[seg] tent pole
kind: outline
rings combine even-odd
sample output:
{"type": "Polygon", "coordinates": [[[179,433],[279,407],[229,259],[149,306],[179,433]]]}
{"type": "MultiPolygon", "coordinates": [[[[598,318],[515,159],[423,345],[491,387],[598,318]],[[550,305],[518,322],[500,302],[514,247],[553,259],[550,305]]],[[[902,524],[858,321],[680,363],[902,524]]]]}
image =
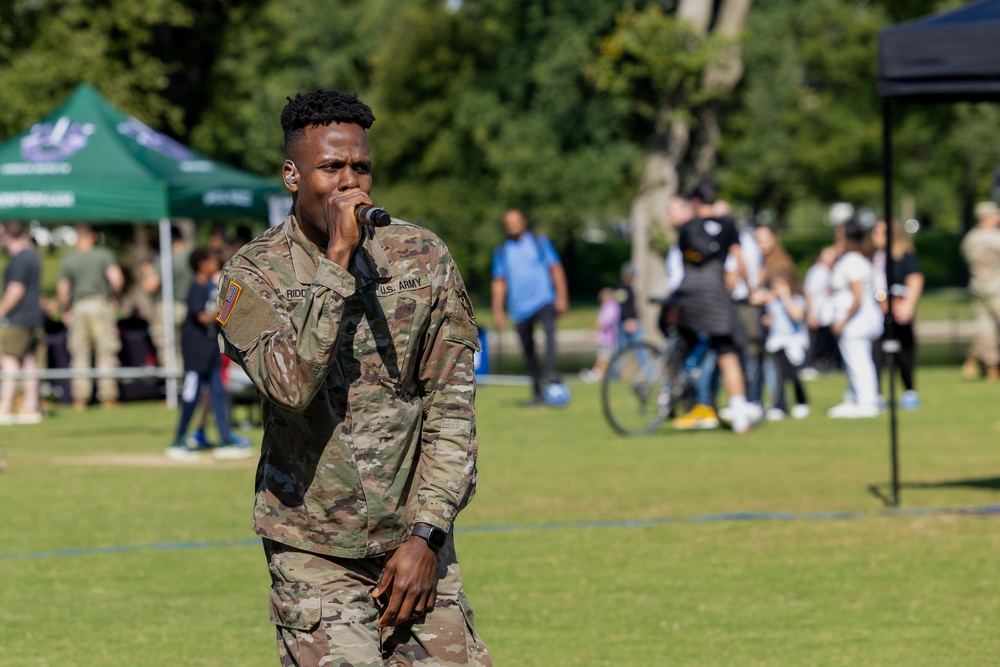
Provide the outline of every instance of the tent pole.
{"type": "Polygon", "coordinates": [[[883,165],[884,187],[884,218],[886,222],[886,262],[885,266],[887,293],[886,303],[887,309],[885,338],[882,343],[882,349],[887,361],[889,397],[888,405],[890,414],[890,449],[892,484],[892,507],[898,507],[900,503],[899,490],[898,435],[895,377],[896,355],[901,345],[896,339],[893,315],[892,279],[894,264],[892,252],[893,238],[893,193],[892,189],[893,177],[893,144],[892,139],[893,111],[891,99],[885,98],[882,103],[883,115],[883,165]]]}
{"type": "Polygon", "coordinates": [[[174,373],[177,369],[176,346],[176,328],[174,302],[175,297],[173,293],[174,283],[172,253],[172,240],[170,219],[162,218],[159,222],[161,292],[164,350],[164,359],[168,375],[166,379],[166,402],[168,409],[176,409],[178,405],[178,384],[174,373]]]}

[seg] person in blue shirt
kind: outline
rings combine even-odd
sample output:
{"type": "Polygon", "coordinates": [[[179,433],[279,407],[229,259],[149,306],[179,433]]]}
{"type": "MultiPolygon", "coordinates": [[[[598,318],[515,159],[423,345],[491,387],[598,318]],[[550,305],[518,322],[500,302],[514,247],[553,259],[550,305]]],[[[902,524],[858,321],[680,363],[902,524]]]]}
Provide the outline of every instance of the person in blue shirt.
{"type": "Polygon", "coordinates": [[[524,351],[526,367],[532,379],[533,396],[527,405],[541,405],[543,379],[535,349],[533,334],[536,323],[541,323],[545,334],[545,382],[557,381],[555,325],[556,318],[568,309],[567,281],[559,256],[547,238],[537,235],[529,229],[527,218],[521,210],[513,208],[506,211],[503,217],[503,226],[508,239],[494,250],[492,265],[491,300],[494,328],[501,332],[506,326],[505,305],[515,326],[524,351]]]}

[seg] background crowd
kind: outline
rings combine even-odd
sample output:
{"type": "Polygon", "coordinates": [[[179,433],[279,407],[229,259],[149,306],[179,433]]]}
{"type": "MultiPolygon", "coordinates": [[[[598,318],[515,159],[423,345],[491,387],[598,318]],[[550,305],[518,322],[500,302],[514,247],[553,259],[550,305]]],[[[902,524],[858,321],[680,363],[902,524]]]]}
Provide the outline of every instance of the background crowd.
{"type": "MultiPolygon", "coordinates": [[[[909,233],[894,220],[892,248],[887,247],[886,221],[853,214],[835,220],[831,240],[802,275],[773,226],[739,221],[707,180],[690,193],[673,197],[665,214],[676,241],[667,252],[665,293],[677,303],[688,292],[684,334],[692,354],[696,391],[694,405],[672,422],[677,429],[716,428],[721,421],[804,418],[812,412],[805,383],[823,373],[842,371],[848,379],[843,402],[825,409],[832,418],[873,418],[885,408],[886,344],[892,345],[903,388],[900,407],[914,411],[921,405],[915,379],[917,339],[914,320],[925,280],[909,233]],[[714,248],[718,278],[699,278],[708,259],[685,245],[694,233],[714,248]],[[727,308],[716,313],[717,291],[724,290],[727,308]],[[893,335],[888,339],[889,301],[892,305],[893,335]],[[722,408],[719,398],[724,393],[731,405],[722,408]],[[691,303],[691,288],[702,296],[691,303]]],[[[17,220],[3,226],[3,247],[8,256],[0,308],[3,336],[2,369],[13,373],[58,365],[59,354],[78,374],[69,384],[67,401],[80,411],[93,404],[114,409],[122,384],[107,371],[118,367],[123,353],[121,315],[143,322],[157,364],[166,365],[160,258],[151,255],[137,264],[134,278],[127,278],[118,259],[89,225],[76,225],[74,247],[60,259],[54,299],[46,297],[41,288],[42,265],[29,228],[17,220]],[[53,349],[51,331],[65,331],[53,349]]],[[[175,361],[184,372],[181,423],[167,453],[174,458],[192,458],[228,447],[246,449],[246,440],[230,431],[229,406],[232,396],[247,391],[241,373],[217,353],[214,322],[215,280],[220,266],[253,235],[244,226],[231,235],[216,227],[205,248],[197,248],[174,226],[171,247],[175,361]],[[219,448],[206,437],[206,418],[214,413],[219,448]],[[202,414],[192,434],[186,432],[200,404],[202,414]]],[[[526,406],[546,405],[545,389],[560,382],[556,321],[569,307],[569,284],[559,255],[549,238],[533,229],[523,210],[512,208],[501,219],[507,239],[493,250],[491,304],[494,327],[504,329],[508,314],[520,341],[532,390],[526,406]],[[544,357],[536,349],[534,332],[539,324],[544,336],[544,357]]],[[[988,200],[975,206],[976,226],[965,237],[960,249],[970,271],[969,291],[976,316],[976,332],[961,370],[964,377],[1000,380],[1000,207],[988,200]]],[[[601,382],[616,351],[644,339],[634,289],[636,269],[630,261],[621,266],[618,283],[599,290],[595,328],[596,360],[579,374],[586,383],[601,382]]],[[[43,415],[39,381],[29,376],[0,382],[0,425],[38,423],[43,415]]]]}
{"type": "MultiPolygon", "coordinates": [[[[746,431],[748,422],[807,417],[812,412],[804,383],[823,373],[842,371],[848,380],[842,402],[825,409],[830,418],[871,418],[885,409],[887,353],[893,351],[903,389],[899,405],[909,411],[921,406],[915,378],[917,340],[914,319],[925,281],[910,234],[895,220],[892,224],[892,246],[888,246],[887,221],[851,212],[834,221],[832,237],[802,276],[773,226],[737,223],[728,204],[717,197],[713,183],[703,182],[689,194],[673,196],[666,214],[676,239],[665,256],[667,304],[660,319],[664,335],[676,330],[686,342],[695,386],[695,401],[686,413],[674,416],[674,427],[681,430],[715,428],[721,420],[731,422],[737,431],[746,431]],[[720,376],[730,405],[719,408],[720,376]],[[725,358],[731,355],[738,361],[737,368],[727,368],[725,358]],[[726,382],[727,373],[737,379],[726,382]]],[[[964,377],[1000,378],[998,335],[1000,324],[1000,209],[990,201],[976,206],[978,224],[961,245],[971,274],[970,289],[976,304],[977,328],[963,371],[964,377]]],[[[600,290],[596,324],[597,362],[580,373],[585,382],[599,382],[608,371],[612,354],[636,341],[624,331],[635,316],[636,301],[628,283],[635,277],[631,263],[622,268],[622,284],[600,290]]]]}
{"type": "MultiPolygon", "coordinates": [[[[142,339],[150,344],[149,352],[162,367],[167,361],[159,258],[149,258],[138,264],[134,293],[125,295],[126,278],[117,256],[101,242],[101,237],[91,225],[76,224],[73,248],[60,257],[54,300],[42,291],[42,262],[29,228],[20,221],[6,221],[0,234],[8,259],[4,272],[4,290],[0,302],[0,368],[11,373],[25,372],[21,380],[9,376],[0,383],[0,426],[40,423],[42,419],[41,382],[31,372],[60,364],[52,357],[65,357],[73,374],[67,398],[75,410],[85,411],[95,402],[103,409],[114,409],[120,401],[120,382],[113,372],[120,366],[123,344],[122,322],[130,319],[143,321],[142,339]],[[61,335],[48,336],[47,329],[61,335]]],[[[230,386],[239,391],[238,368],[231,367],[219,352],[215,324],[215,289],[222,263],[250,238],[248,229],[229,237],[220,228],[212,233],[211,247],[191,247],[176,227],[172,229],[173,298],[175,363],[183,372],[182,407],[177,433],[166,454],[175,459],[193,459],[210,450],[218,458],[250,457],[249,440],[230,431],[230,386]],[[206,417],[213,412],[219,439],[213,446],[206,434],[206,417]],[[198,430],[188,435],[188,427],[199,404],[203,408],[198,430]]]]}

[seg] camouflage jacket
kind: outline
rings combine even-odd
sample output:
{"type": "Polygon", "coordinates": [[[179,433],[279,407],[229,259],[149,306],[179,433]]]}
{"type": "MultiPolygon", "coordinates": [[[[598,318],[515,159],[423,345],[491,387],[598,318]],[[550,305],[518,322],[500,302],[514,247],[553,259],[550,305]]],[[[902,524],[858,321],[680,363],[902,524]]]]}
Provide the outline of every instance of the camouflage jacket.
{"type": "Polygon", "coordinates": [[[261,536],[308,551],[343,557],[365,557],[391,550],[406,540],[413,523],[423,522],[447,530],[475,491],[477,443],[474,419],[475,380],[472,355],[479,345],[474,313],[458,269],[443,242],[424,228],[400,221],[383,228],[363,227],[363,238],[349,271],[330,261],[305,237],[297,220],[291,216],[244,247],[225,267],[220,280],[219,315],[223,351],[244,368],[265,400],[262,452],[256,475],[255,530],[261,536]]]}

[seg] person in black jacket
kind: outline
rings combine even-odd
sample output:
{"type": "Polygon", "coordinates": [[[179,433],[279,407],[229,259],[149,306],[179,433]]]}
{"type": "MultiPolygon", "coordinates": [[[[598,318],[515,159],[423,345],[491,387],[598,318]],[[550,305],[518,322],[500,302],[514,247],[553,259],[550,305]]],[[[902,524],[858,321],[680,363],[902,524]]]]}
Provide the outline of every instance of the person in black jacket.
{"type": "Polygon", "coordinates": [[[914,332],[914,319],[917,303],[924,288],[924,276],[920,269],[915,250],[908,236],[898,221],[893,220],[893,241],[891,252],[894,264],[890,278],[887,282],[887,234],[885,220],[878,220],[871,232],[871,240],[875,251],[872,259],[874,270],[876,298],[886,318],[883,336],[873,342],[873,356],[879,381],[886,361],[882,345],[889,332],[888,301],[892,298],[894,337],[900,344],[897,360],[904,391],[900,399],[900,406],[907,410],[916,410],[919,406],[919,396],[916,391],[914,376],[916,356],[916,340],[914,332]]]}
{"type": "Polygon", "coordinates": [[[718,367],[722,374],[729,400],[729,411],[734,432],[745,433],[750,430],[751,422],[737,341],[738,326],[735,308],[726,283],[725,261],[732,255],[738,266],[743,266],[739,235],[735,222],[729,215],[712,218],[694,217],[691,199],[676,197],[671,201],[671,211],[683,212],[693,216],[680,227],[678,235],[678,246],[683,258],[684,276],[679,287],[671,298],[677,308],[678,325],[682,334],[692,346],[701,338],[707,338],[711,347],[718,352],[718,367]]]}

